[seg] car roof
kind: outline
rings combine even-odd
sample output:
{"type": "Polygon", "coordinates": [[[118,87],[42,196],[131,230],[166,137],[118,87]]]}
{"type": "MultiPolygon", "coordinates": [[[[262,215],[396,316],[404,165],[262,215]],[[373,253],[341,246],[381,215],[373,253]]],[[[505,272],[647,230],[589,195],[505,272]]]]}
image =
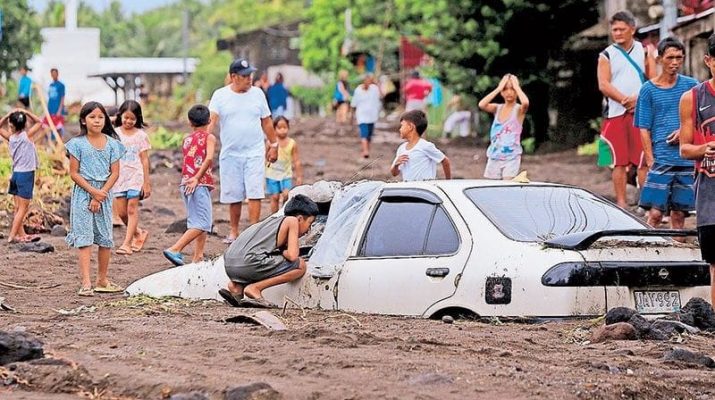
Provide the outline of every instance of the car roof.
{"type": "Polygon", "coordinates": [[[524,183],[512,181],[481,179],[453,179],[451,180],[433,180],[423,181],[395,182],[387,183],[386,188],[422,188],[439,187],[448,190],[462,190],[467,188],[480,187],[503,187],[526,186],[545,186],[562,187],[577,188],[569,185],[541,182],[536,182],[524,183]]]}

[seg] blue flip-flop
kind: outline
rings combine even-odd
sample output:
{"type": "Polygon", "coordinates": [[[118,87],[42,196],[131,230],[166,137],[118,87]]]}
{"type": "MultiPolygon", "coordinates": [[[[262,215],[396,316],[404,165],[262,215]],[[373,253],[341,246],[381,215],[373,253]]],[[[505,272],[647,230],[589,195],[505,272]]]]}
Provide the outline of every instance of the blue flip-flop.
{"type": "Polygon", "coordinates": [[[163,251],[163,255],[175,266],[181,266],[185,264],[181,253],[177,252],[172,252],[167,249],[163,251]]]}

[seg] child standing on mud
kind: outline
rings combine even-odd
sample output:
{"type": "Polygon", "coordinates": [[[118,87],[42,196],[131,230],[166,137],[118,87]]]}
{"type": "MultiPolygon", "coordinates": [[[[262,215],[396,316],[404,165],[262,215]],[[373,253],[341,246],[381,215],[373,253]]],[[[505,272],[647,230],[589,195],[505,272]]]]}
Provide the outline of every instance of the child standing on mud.
{"type": "Polygon", "coordinates": [[[278,158],[275,162],[268,164],[265,174],[266,176],[266,192],[270,196],[271,204],[271,212],[274,213],[278,211],[280,202],[286,203],[290,189],[293,187],[293,183],[298,186],[303,184],[303,179],[302,166],[300,160],[298,146],[295,140],[288,137],[289,127],[289,120],[283,116],[279,116],[273,122],[278,141],[278,158]]]}
{"type": "Polygon", "coordinates": [[[70,157],[70,176],[75,184],[72,193],[70,215],[70,230],[66,238],[68,245],[79,249],[79,264],[81,279],[81,286],[78,292],[79,296],[93,296],[95,292],[102,293],[122,292],[123,288],[110,281],[108,277],[108,268],[113,245],[112,232],[112,205],[111,190],[119,176],[119,162],[125,151],[103,106],[96,102],[88,102],[81,108],[79,117],[80,125],[80,134],[65,144],[70,157]],[[93,290],[90,277],[91,245],[98,245],[98,272],[93,290]]]}
{"type": "Polygon", "coordinates": [[[8,243],[23,243],[39,241],[40,237],[36,235],[27,235],[23,226],[23,222],[28,211],[33,195],[35,170],[38,166],[38,161],[34,141],[41,136],[41,120],[29,111],[16,109],[4,116],[0,121],[0,135],[9,142],[10,153],[12,161],[12,173],[8,190],[9,194],[13,195],[13,200],[15,213],[8,239],[8,243]],[[32,122],[32,127],[26,130],[28,119],[32,122]],[[10,131],[3,128],[9,122],[10,131]]]}
{"type": "Polygon", "coordinates": [[[164,256],[176,266],[184,265],[181,251],[195,240],[195,244],[192,262],[199,262],[203,260],[205,244],[208,234],[212,229],[212,205],[210,191],[214,189],[214,181],[211,171],[216,143],[215,135],[208,133],[207,129],[210,121],[210,110],[204,105],[195,105],[188,111],[188,118],[193,132],[184,139],[182,147],[184,159],[182,170],[182,178],[179,190],[187,211],[187,230],[174,245],[163,251],[164,256]]]}
{"type": "Polygon", "coordinates": [[[491,143],[486,151],[488,159],[484,175],[487,179],[501,179],[508,180],[514,178],[519,172],[522,152],[521,141],[521,136],[524,119],[529,106],[528,98],[521,88],[517,76],[506,74],[495,89],[479,101],[478,105],[480,109],[494,115],[494,119],[490,133],[491,143]],[[498,94],[502,96],[504,103],[491,103],[498,94]]]}
{"type": "Polygon", "coordinates": [[[441,164],[444,172],[445,179],[451,179],[451,167],[449,159],[431,142],[422,139],[422,135],[426,131],[428,124],[427,118],[424,112],[420,110],[412,110],[403,114],[400,119],[399,138],[407,140],[398,147],[395,158],[391,167],[391,174],[395,176],[402,174],[403,181],[431,180],[436,178],[436,170],[437,164],[441,164]]]}
{"type": "Polygon", "coordinates": [[[117,209],[117,214],[127,228],[124,241],[116,251],[117,254],[128,255],[141,250],[150,232],[139,227],[139,201],[151,196],[151,187],[149,177],[149,163],[148,152],[150,145],[147,134],[141,129],[145,126],[140,104],[132,100],[127,100],[119,107],[114,123],[118,135],[126,151],[120,162],[120,168],[119,177],[113,191],[115,196],[114,205],[117,209]]]}

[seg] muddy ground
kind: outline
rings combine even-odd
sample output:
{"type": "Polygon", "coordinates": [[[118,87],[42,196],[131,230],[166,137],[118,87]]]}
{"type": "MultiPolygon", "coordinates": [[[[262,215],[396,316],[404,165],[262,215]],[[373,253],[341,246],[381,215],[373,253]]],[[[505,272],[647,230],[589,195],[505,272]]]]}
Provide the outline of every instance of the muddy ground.
{"type": "MultiPolygon", "coordinates": [[[[458,321],[450,325],[443,321],[288,309],[284,315],[279,311],[289,330],[276,333],[257,326],[223,322],[240,311],[217,302],[126,300],[121,294],[82,298],[75,295],[79,285],[75,253],[64,244],[63,238],[47,236],[43,239],[57,247],[55,252],[47,255],[19,252],[16,246],[0,243],[0,282],[31,287],[23,290],[0,286],[0,296],[19,313],[0,312],[0,330],[22,329],[42,339],[47,354],[57,360],[41,365],[20,365],[14,375],[26,384],[2,386],[7,371],[0,369],[0,399],[74,399],[80,397],[99,399],[161,399],[180,392],[200,391],[215,399],[221,399],[226,388],[264,381],[287,399],[318,399],[579,398],[588,399],[654,398],[715,399],[715,372],[706,368],[663,362],[663,353],[676,346],[715,355],[715,337],[707,335],[683,336],[669,342],[624,341],[588,344],[589,321],[552,321],[530,324],[499,321],[458,321]]],[[[388,179],[388,167],[398,143],[397,132],[377,132],[370,165],[358,159],[357,135],[345,129],[342,133],[317,121],[306,121],[294,127],[303,157],[306,183],[321,179],[354,180],[359,178],[388,179]]],[[[170,266],[160,253],[177,239],[178,235],[162,233],[168,224],[184,216],[183,205],[177,195],[178,172],[167,168],[156,168],[153,173],[154,195],[143,204],[141,221],[152,233],[143,252],[130,256],[113,255],[109,276],[122,285],[170,266]]],[[[594,158],[577,156],[575,150],[550,154],[524,157],[523,166],[534,180],[576,184],[605,195],[610,194],[609,172],[596,168],[594,158]]],[[[463,141],[439,146],[451,157],[455,178],[480,178],[485,166],[484,149],[463,141]]],[[[218,234],[228,233],[227,207],[216,203],[214,212],[218,234]]],[[[226,248],[215,235],[207,243],[208,254],[219,254],[226,248]]],[[[124,229],[116,228],[114,241],[121,241],[124,229]]]]}

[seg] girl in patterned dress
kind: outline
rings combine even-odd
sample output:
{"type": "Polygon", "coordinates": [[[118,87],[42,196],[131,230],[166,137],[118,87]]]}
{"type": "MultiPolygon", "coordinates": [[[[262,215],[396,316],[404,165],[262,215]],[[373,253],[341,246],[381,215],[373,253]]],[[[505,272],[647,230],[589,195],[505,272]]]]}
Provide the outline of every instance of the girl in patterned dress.
{"type": "Polygon", "coordinates": [[[140,104],[133,100],[127,100],[119,107],[114,125],[121,142],[125,147],[126,151],[120,162],[120,171],[118,180],[113,189],[115,198],[113,205],[117,210],[118,215],[127,228],[124,241],[116,251],[117,254],[130,255],[141,250],[149,234],[148,230],[139,228],[139,201],[149,197],[151,193],[151,187],[149,179],[149,163],[148,152],[150,145],[147,134],[143,130],[144,122],[140,104]]]}
{"type": "Polygon", "coordinates": [[[122,292],[123,288],[108,280],[108,267],[113,246],[112,233],[112,203],[111,190],[119,176],[119,161],[125,150],[112,126],[106,111],[99,102],[87,102],[80,111],[80,134],[65,144],[70,160],[70,176],[75,184],[72,193],[70,215],[70,230],[66,238],[68,245],[79,249],[79,266],[82,283],[77,295],[84,296],[93,296],[95,292],[100,293],[122,292]],[[90,277],[91,245],[98,245],[98,272],[93,290],[90,277]]]}

